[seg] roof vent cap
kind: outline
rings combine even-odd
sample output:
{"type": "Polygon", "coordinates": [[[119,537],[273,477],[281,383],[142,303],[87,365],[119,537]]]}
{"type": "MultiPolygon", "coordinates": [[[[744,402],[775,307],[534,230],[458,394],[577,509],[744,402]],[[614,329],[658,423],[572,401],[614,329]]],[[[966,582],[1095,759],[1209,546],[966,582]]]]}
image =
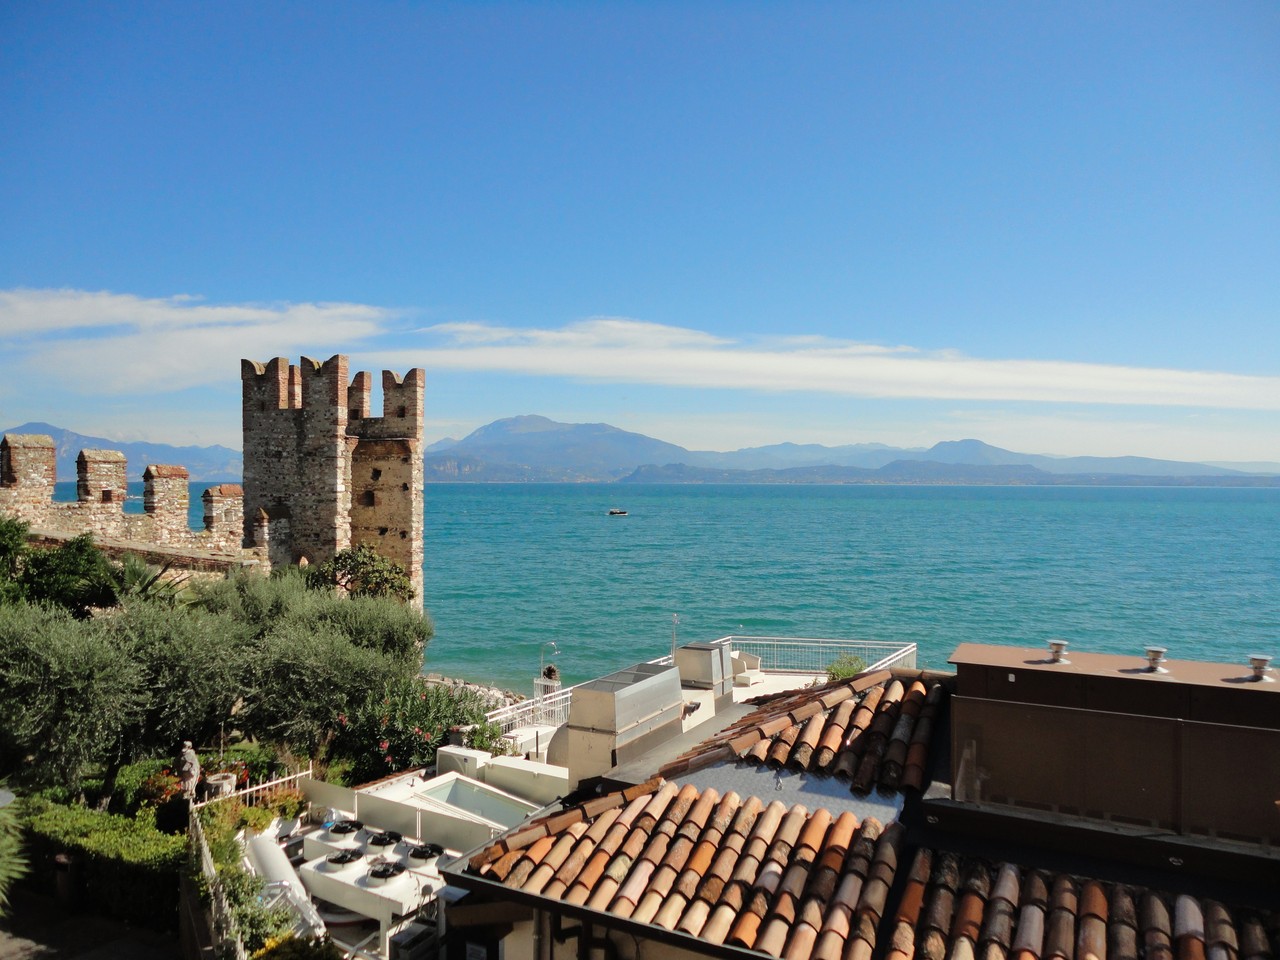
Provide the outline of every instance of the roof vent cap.
{"type": "Polygon", "coordinates": [[[1145,648],[1145,654],[1148,664],[1148,672],[1155,673],[1168,673],[1167,669],[1161,666],[1165,661],[1165,654],[1168,648],[1157,646],[1149,646],[1145,648]]]}
{"type": "Polygon", "coordinates": [[[1274,682],[1274,678],[1266,675],[1269,671],[1269,665],[1272,658],[1268,655],[1254,654],[1248,657],[1250,666],[1253,672],[1252,681],[1274,682]]]}
{"type": "Polygon", "coordinates": [[[1050,659],[1052,663],[1070,663],[1065,656],[1069,642],[1063,639],[1055,639],[1048,640],[1048,645],[1050,652],[1050,659]]]}

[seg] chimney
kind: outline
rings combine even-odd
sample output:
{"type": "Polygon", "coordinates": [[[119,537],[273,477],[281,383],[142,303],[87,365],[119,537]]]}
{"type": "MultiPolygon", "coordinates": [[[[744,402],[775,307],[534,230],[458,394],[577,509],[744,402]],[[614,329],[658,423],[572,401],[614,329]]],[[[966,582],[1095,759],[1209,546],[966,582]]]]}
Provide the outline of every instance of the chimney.
{"type": "Polygon", "coordinates": [[[1253,672],[1252,681],[1261,682],[1273,682],[1274,678],[1267,676],[1271,659],[1270,655],[1253,654],[1248,657],[1250,666],[1253,672]]]}
{"type": "Polygon", "coordinates": [[[1068,641],[1061,639],[1049,639],[1048,644],[1050,651],[1050,659],[1052,663],[1071,663],[1065,657],[1068,641]]]}
{"type": "Polygon", "coordinates": [[[1149,646],[1145,648],[1145,654],[1148,664],[1148,672],[1153,673],[1166,673],[1169,671],[1161,666],[1165,661],[1165,654],[1168,648],[1156,646],[1149,646]]]}

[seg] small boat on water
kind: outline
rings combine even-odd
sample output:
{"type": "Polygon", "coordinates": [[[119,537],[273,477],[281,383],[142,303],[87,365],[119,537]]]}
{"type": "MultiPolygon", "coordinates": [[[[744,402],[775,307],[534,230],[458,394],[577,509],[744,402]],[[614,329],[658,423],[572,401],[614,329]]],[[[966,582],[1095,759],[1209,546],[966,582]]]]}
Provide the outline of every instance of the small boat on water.
{"type": "Polygon", "coordinates": [[[612,508],[608,512],[608,516],[627,516],[628,512],[624,509],[612,508]]]}

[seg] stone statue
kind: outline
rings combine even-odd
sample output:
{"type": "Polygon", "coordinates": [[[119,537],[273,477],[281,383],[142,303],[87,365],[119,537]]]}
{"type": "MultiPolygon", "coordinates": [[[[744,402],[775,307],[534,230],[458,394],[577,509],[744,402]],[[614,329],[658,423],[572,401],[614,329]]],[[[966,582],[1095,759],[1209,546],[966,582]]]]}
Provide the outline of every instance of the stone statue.
{"type": "Polygon", "coordinates": [[[199,758],[194,750],[191,741],[184,741],[178,764],[178,774],[181,782],[184,795],[194,797],[201,770],[199,758]]]}

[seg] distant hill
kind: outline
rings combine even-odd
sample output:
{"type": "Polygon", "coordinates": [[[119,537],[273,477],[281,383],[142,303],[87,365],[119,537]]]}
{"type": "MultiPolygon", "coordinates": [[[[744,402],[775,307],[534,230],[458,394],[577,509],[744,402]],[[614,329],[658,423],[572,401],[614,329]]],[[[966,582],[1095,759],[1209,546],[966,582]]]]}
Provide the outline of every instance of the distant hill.
{"type": "Polygon", "coordinates": [[[974,439],[941,442],[927,449],[896,448],[880,444],[857,444],[834,447],[786,443],[727,452],[695,451],[604,424],[565,424],[537,415],[498,420],[459,440],[434,443],[425,458],[427,481],[526,482],[625,480],[629,482],[751,482],[1116,483],[1132,478],[1254,483],[1256,475],[1225,466],[1134,457],[1060,457],[1012,452],[974,439]]]}
{"type": "Polygon", "coordinates": [[[77,480],[76,459],[82,449],[108,449],[121,451],[127,457],[127,478],[132,481],[141,480],[146,467],[151,464],[182,465],[189,471],[190,479],[195,482],[240,482],[243,468],[241,452],[221,446],[180,446],[143,442],[125,442],[84,435],[43,422],[29,422],[0,432],[18,434],[41,434],[50,436],[55,443],[58,482],[77,480]]]}
{"type": "Polygon", "coordinates": [[[445,449],[427,454],[424,458],[427,480],[573,481],[618,479],[646,463],[668,463],[690,455],[684,448],[604,424],[564,424],[539,416],[520,416],[492,422],[445,449]]]}
{"type": "MultiPolygon", "coordinates": [[[[785,443],[726,452],[696,451],[602,423],[570,424],[530,415],[496,420],[460,440],[444,439],[427,446],[424,461],[426,482],[576,482],[925,483],[1082,484],[1152,483],[1280,486],[1277,464],[1206,464],[1133,457],[1057,457],[1013,452],[973,439],[940,442],[929,448],[897,448],[879,444],[823,445],[785,443]]],[[[138,480],[149,463],[185,465],[195,482],[240,482],[243,464],[240,452],[221,446],[204,447],[113,441],[35,421],[3,432],[46,434],[55,439],[59,481],[76,480],[75,459],[81,449],[116,449],[127,456],[129,479],[138,480]]]]}
{"type": "Polygon", "coordinates": [[[754,470],[731,470],[690,466],[685,464],[645,465],[618,482],[628,484],[659,483],[705,484],[710,483],[807,484],[946,484],[1052,486],[1181,486],[1204,485],[1243,487],[1280,486],[1280,477],[1242,474],[1209,477],[1119,474],[1052,474],[1032,466],[1013,464],[963,464],[918,460],[899,460],[876,469],[833,465],[754,470]]]}

